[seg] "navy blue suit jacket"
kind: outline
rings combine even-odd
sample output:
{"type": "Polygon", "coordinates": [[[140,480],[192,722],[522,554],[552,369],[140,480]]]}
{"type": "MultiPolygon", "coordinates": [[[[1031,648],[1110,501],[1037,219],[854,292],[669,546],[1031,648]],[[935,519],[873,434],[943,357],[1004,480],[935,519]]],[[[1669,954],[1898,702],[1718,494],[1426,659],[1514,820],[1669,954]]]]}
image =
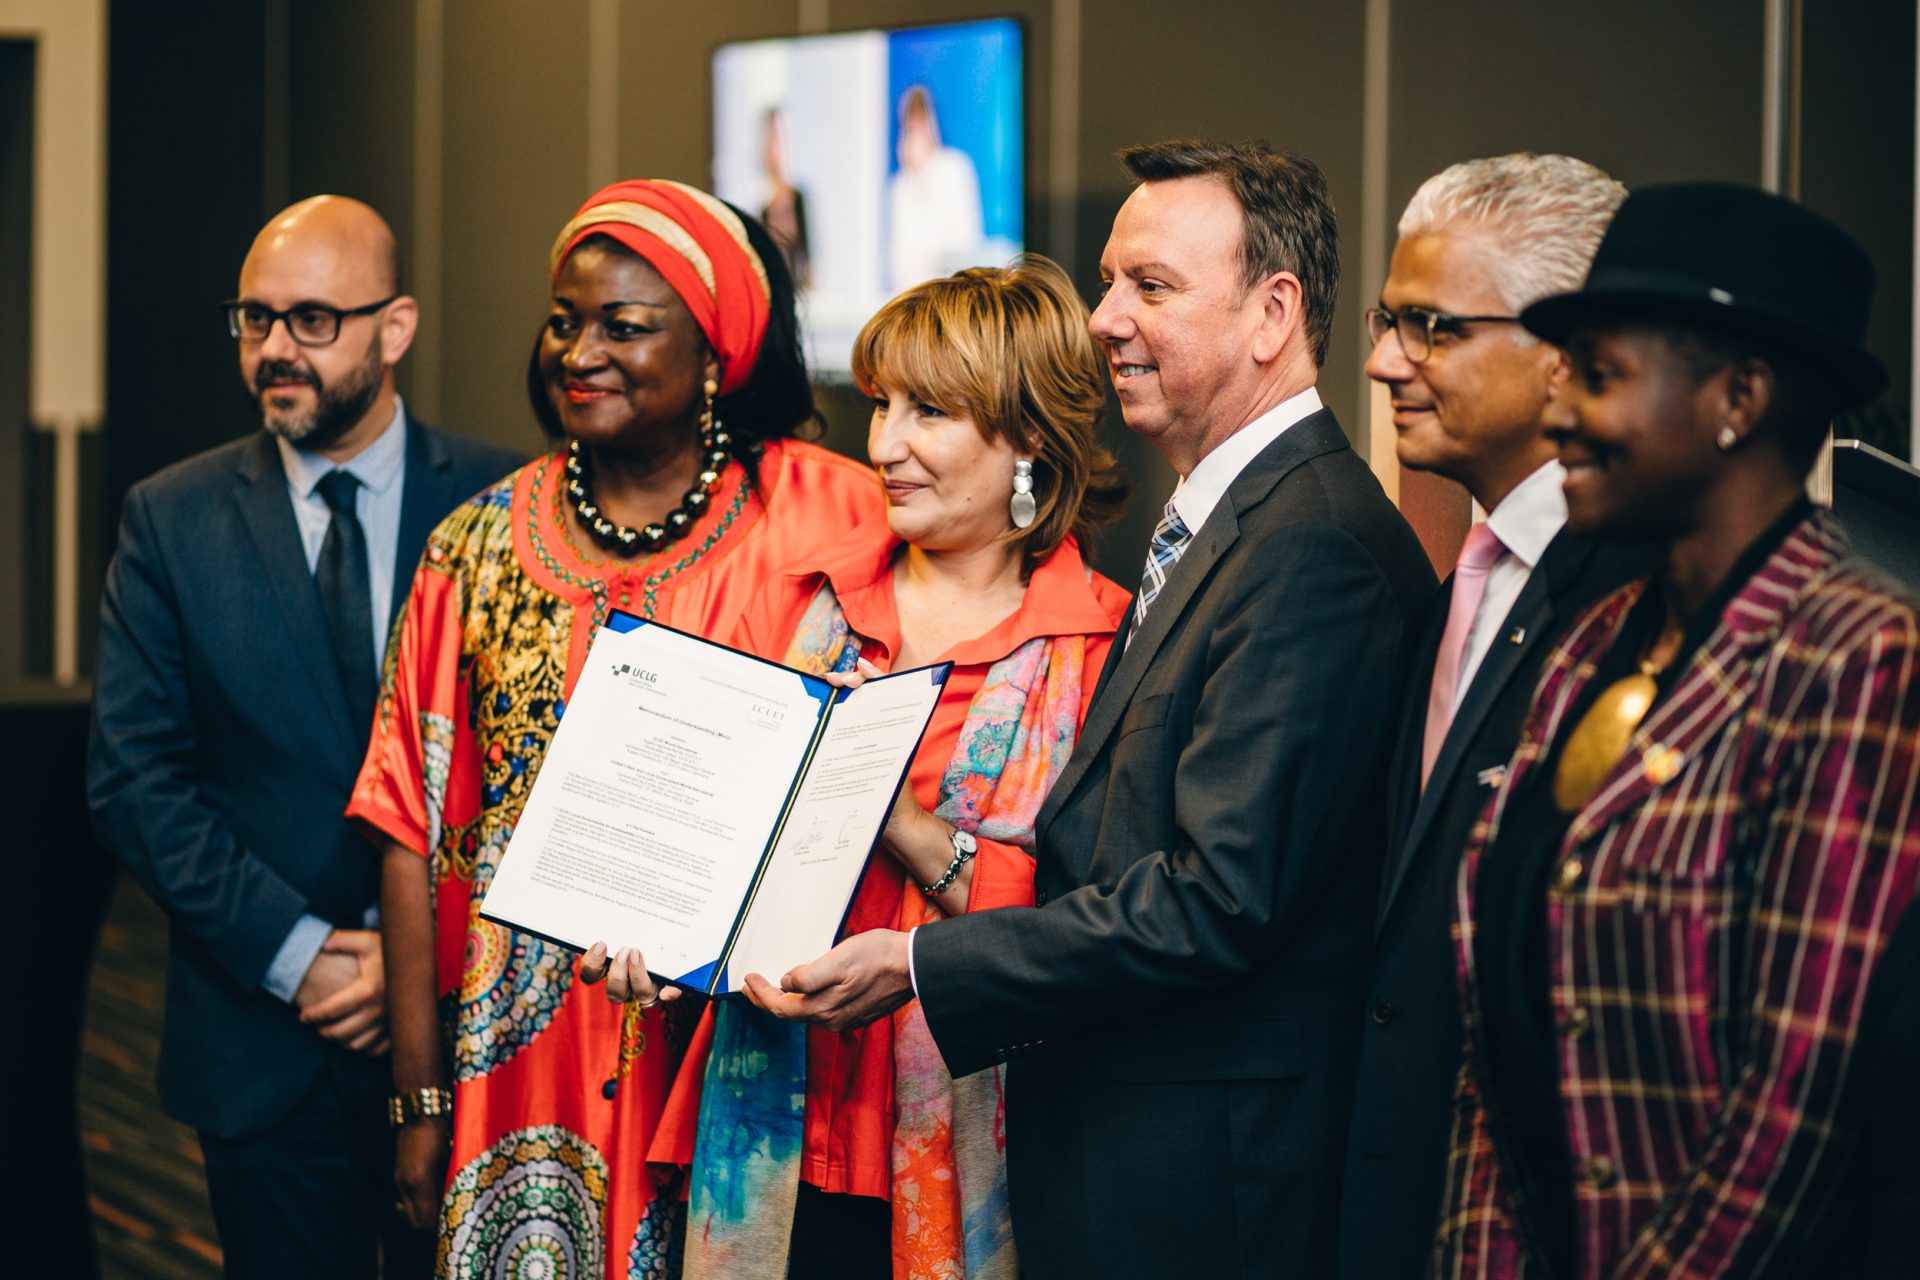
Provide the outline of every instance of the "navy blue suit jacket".
{"type": "Polygon", "coordinates": [[[1454,1089],[1464,1045],[1451,936],[1454,886],[1459,857],[1517,743],[1544,657],[1580,610],[1624,583],[1651,571],[1653,556],[1646,548],[1602,546],[1562,530],[1547,547],[1464,695],[1423,791],[1419,771],[1431,677],[1450,603],[1451,579],[1429,610],[1407,684],[1388,789],[1389,857],[1383,879],[1344,1170],[1337,1274],[1344,1280],[1423,1276],[1438,1220],[1454,1089]]]}
{"type": "MultiPolygon", "coordinates": [[[[278,450],[271,436],[263,431],[168,467],[130,490],[104,592],[88,774],[89,799],[97,831],[169,917],[171,930],[159,1088],[167,1112],[218,1137],[240,1137],[269,1128],[289,1111],[336,1051],[260,985],[270,963],[303,912],[341,927],[360,927],[377,896],[377,865],[371,849],[342,819],[371,728],[352,717],[336,669],[320,597],[305,558],[278,450]]],[[[428,533],[458,503],[520,464],[511,452],[429,428],[409,418],[393,607],[399,613],[428,533]]]]}

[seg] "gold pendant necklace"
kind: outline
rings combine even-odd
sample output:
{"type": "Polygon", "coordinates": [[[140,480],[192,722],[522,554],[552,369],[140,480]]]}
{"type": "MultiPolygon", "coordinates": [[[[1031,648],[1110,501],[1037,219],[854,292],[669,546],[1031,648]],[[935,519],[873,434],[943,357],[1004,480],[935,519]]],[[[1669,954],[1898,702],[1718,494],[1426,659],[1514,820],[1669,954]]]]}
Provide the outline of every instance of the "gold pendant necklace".
{"type": "Polygon", "coordinates": [[[1651,708],[1658,692],[1657,679],[1667,664],[1641,660],[1638,672],[1616,681],[1600,694],[1570,735],[1560,755],[1553,785],[1553,799],[1558,812],[1570,816],[1580,811],[1623,756],[1634,733],[1651,708]]]}

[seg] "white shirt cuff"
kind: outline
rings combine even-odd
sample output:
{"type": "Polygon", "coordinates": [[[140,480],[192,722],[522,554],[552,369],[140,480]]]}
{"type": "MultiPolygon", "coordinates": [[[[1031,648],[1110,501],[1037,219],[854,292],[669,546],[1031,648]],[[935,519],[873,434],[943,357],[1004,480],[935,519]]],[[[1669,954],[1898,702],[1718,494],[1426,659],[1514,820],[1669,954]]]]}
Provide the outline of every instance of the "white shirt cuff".
{"type": "Polygon", "coordinates": [[[287,1003],[291,1003],[307,973],[332,931],[332,926],[324,920],[310,914],[303,914],[291,929],[271,962],[261,983],[262,989],[287,1003]]]}
{"type": "Polygon", "coordinates": [[[919,995],[913,950],[914,942],[914,937],[920,926],[914,926],[908,933],[908,963],[910,984],[916,999],[919,995]]]}

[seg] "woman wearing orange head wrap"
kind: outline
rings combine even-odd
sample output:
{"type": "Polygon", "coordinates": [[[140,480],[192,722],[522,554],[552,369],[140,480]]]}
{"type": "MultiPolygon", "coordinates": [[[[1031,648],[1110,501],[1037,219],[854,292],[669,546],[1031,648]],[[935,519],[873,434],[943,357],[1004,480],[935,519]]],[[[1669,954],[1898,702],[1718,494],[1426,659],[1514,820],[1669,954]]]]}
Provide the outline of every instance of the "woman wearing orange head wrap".
{"type": "Polygon", "coordinates": [[[371,747],[349,811],[383,847],[382,915],[396,1091],[402,1111],[397,1163],[402,1208],[416,1227],[438,1227],[441,1274],[654,1277],[677,1273],[679,1191],[643,1157],[686,1036],[668,1007],[618,1009],[580,989],[573,951],[478,919],[477,911],[570,693],[591,636],[614,607],[702,635],[729,636],[754,588],[790,561],[802,560],[883,505],[869,470],[792,437],[814,417],[785,267],[764,230],[721,201],[678,183],[632,180],[601,190],[564,227],[551,253],[552,305],[527,370],[534,415],[565,447],[507,477],[449,516],[432,535],[391,654],[371,747]]]}

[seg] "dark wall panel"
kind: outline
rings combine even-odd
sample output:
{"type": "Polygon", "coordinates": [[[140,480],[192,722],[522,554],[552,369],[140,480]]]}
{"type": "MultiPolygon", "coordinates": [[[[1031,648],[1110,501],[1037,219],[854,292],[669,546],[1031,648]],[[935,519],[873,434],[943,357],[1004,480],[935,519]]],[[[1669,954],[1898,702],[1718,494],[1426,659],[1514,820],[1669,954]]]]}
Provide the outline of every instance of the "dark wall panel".
{"type": "Polygon", "coordinates": [[[1859,237],[1877,267],[1877,286],[1869,342],[1889,368],[1892,386],[1879,404],[1842,420],[1835,428],[1839,436],[1857,436],[1898,457],[1908,457],[1910,446],[1914,219],[1915,5],[1872,0],[1822,0],[1802,6],[1801,123],[1797,148],[1799,197],[1859,237]]]}
{"type": "Polygon", "coordinates": [[[377,208],[394,227],[404,246],[411,232],[414,197],[414,52],[413,7],[379,0],[331,0],[326,5],[291,4],[289,15],[290,82],[287,95],[289,201],[324,193],[353,196],[377,208]]]}
{"type": "MultiPolygon", "coordinates": [[[[1343,280],[1331,348],[1319,389],[1353,440],[1365,438],[1365,424],[1355,392],[1359,375],[1354,344],[1340,339],[1361,321],[1353,285],[1358,272],[1364,6],[1294,3],[1253,5],[1230,0],[1194,0],[1173,5],[1153,0],[1102,0],[1084,5],[1080,79],[1078,282],[1090,300],[1098,295],[1098,261],[1117,209],[1132,185],[1112,156],[1124,146],[1186,135],[1231,140],[1255,138],[1314,159],[1326,173],[1341,229],[1343,280]]],[[[1115,449],[1135,481],[1135,499],[1126,518],[1105,539],[1099,567],[1129,587],[1138,581],[1142,554],[1175,479],[1158,450],[1127,433],[1116,412],[1110,412],[1104,437],[1115,449]]]]}
{"type": "MultiPolygon", "coordinates": [[[[1368,229],[1379,251],[1380,277],[1352,282],[1356,310],[1379,294],[1400,213],[1423,180],[1461,160],[1521,151],[1566,153],[1596,164],[1629,186],[1688,178],[1756,182],[1761,163],[1763,0],[1619,0],[1599,7],[1586,0],[1537,0],[1530,4],[1393,4],[1385,92],[1387,103],[1386,207],[1379,225],[1368,229]]],[[[1404,483],[1402,503],[1444,574],[1470,519],[1470,500],[1461,487],[1436,476],[1413,476],[1404,483]]]]}
{"type": "Polygon", "coordinates": [[[463,0],[448,7],[445,37],[445,131],[441,239],[443,261],[441,401],[445,424],[505,444],[531,450],[540,438],[525,402],[523,368],[547,304],[546,259],[554,235],[590,190],[586,129],[586,10],[583,4],[528,5],[507,0],[463,0]]]}
{"type": "MultiPolygon", "coordinates": [[[[326,5],[291,4],[287,15],[289,82],[286,94],[287,202],[323,193],[359,198],[380,212],[394,229],[402,251],[402,289],[415,287],[405,258],[414,241],[414,7],[371,0],[334,0],[326,5]]],[[[403,362],[396,375],[403,396],[411,391],[411,362],[403,362]]],[[[441,316],[423,316],[422,325],[441,325],[441,316]]]]}
{"type": "Polygon", "coordinates": [[[264,6],[247,0],[210,0],[186,23],[172,7],[122,1],[112,5],[109,20],[107,275],[109,295],[106,340],[107,415],[105,420],[109,519],[117,516],[119,496],[131,483],[173,461],[238,436],[255,425],[239,386],[235,348],[218,313],[217,302],[232,296],[246,249],[265,218],[263,94],[264,6]]]}
{"type": "Polygon", "coordinates": [[[1758,182],[1761,170],[1763,0],[1616,0],[1599,7],[1587,0],[1537,0],[1529,5],[1395,4],[1391,34],[1389,206],[1394,218],[1424,178],[1458,160],[1519,150],[1562,152],[1596,163],[1630,186],[1689,178],[1758,182]]]}

